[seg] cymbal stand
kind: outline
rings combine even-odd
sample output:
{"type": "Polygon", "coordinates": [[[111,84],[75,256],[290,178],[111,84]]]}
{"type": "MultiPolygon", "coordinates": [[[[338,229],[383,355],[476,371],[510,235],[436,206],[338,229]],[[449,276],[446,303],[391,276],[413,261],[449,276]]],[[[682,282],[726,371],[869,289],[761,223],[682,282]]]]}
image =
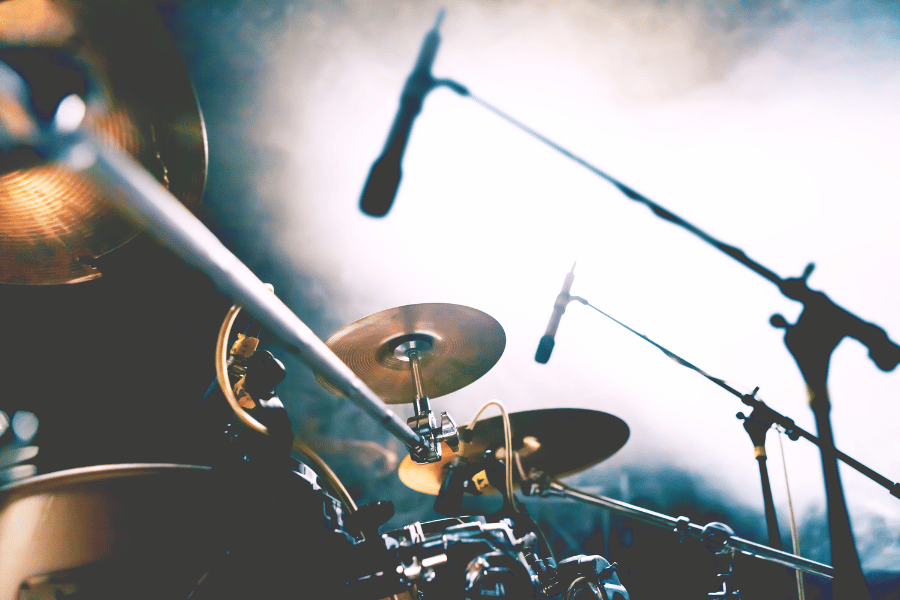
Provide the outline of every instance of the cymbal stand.
{"type": "MultiPolygon", "coordinates": [[[[834,303],[829,297],[808,287],[807,280],[814,266],[809,264],[800,278],[785,278],[750,258],[740,249],[719,240],[606,173],[543,135],[472,93],[463,85],[451,79],[431,79],[430,87],[444,86],[464,97],[470,98],[491,112],[572,160],[615,187],[628,198],[645,205],[657,216],[688,231],[776,285],[787,298],[800,302],[804,307],[798,322],[790,326],[781,315],[772,316],[772,326],[785,329],[785,343],[798,365],[806,383],[812,409],[816,419],[826,492],[833,561],[841,575],[836,584],[835,596],[865,599],[869,597],[852,534],[845,500],[839,476],[829,415],[830,407],[826,381],[829,361],[833,350],[844,337],[855,338],[868,348],[870,357],[882,371],[891,371],[900,363],[900,346],[891,340],[883,329],[872,323],[865,321],[834,303]]],[[[890,493],[900,498],[900,487],[895,487],[890,493]]]]}
{"type": "Polygon", "coordinates": [[[15,146],[30,147],[48,162],[57,162],[84,175],[104,190],[106,199],[128,219],[186,262],[207,275],[220,292],[245,308],[257,320],[288,350],[321,375],[404,444],[415,461],[423,463],[433,460],[432,446],[406,424],[320,339],[244,264],[217,239],[213,233],[130,155],[97,140],[82,127],[87,110],[86,101],[75,94],[64,97],[48,122],[38,115],[31,103],[28,87],[19,75],[0,61],[0,99],[14,107],[15,120],[4,121],[5,114],[0,113],[0,152],[15,146]]]}
{"type": "Polygon", "coordinates": [[[442,412],[439,420],[431,408],[429,400],[424,391],[420,371],[420,361],[430,353],[433,347],[432,338],[424,334],[411,334],[400,337],[393,349],[393,354],[399,360],[408,362],[416,395],[413,401],[414,415],[407,420],[409,427],[421,436],[427,445],[428,453],[424,458],[426,462],[438,462],[442,457],[441,441],[446,442],[456,453],[459,449],[459,433],[455,422],[447,412],[442,412]]]}
{"type": "Polygon", "coordinates": [[[601,496],[594,496],[562,484],[542,474],[533,473],[528,481],[522,482],[523,492],[528,495],[563,497],[606,509],[651,525],[671,530],[680,540],[686,537],[692,537],[709,545],[714,541],[713,545],[717,550],[727,549],[789,567],[793,569],[831,579],[836,571],[831,566],[765,546],[733,535],[733,531],[719,523],[711,523],[702,527],[692,523],[685,517],[674,518],[617,500],[601,496]]]}

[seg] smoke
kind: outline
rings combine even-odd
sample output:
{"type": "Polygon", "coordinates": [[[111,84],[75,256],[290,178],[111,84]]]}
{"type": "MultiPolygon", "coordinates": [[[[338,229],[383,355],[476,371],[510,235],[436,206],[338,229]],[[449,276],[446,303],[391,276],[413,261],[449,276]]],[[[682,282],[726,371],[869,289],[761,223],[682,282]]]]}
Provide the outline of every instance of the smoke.
{"type": "MultiPolygon", "coordinates": [[[[380,150],[422,38],[442,5],[448,8],[434,74],[453,78],[647,194],[787,276],[798,275],[807,260],[818,260],[817,286],[897,336],[897,278],[871,276],[896,256],[895,234],[900,216],[878,199],[896,195],[900,126],[894,105],[900,82],[895,70],[900,15],[894,3],[770,1],[510,2],[459,0],[452,2],[231,2],[169,4],[166,14],[188,63],[207,121],[211,149],[206,219],[247,264],[269,282],[322,338],[372,312],[416,302],[460,302],[488,312],[504,325],[509,345],[501,362],[479,382],[435,404],[463,421],[487,398],[502,397],[513,411],[571,405],[611,412],[629,422],[633,437],[619,455],[587,473],[628,472],[650,462],[689,470],[723,495],[742,498],[750,506],[728,509],[732,521],[746,510],[761,516],[761,494],[749,443],[732,414],[742,406],[644,347],[573,307],[564,318],[552,363],[538,371],[531,358],[564,272],[579,258],[575,293],[603,301],[604,308],[717,375],[761,386],[772,405],[812,430],[802,382],[777,333],[766,327],[770,313],[797,311],[763,283],[607,189],[600,182],[446,89],[432,92],[414,129],[404,164],[404,179],[392,212],[382,221],[362,216],[356,205],[367,171],[380,150]]],[[[283,393],[297,427],[322,438],[371,440],[401,455],[402,450],[353,406],[322,391],[305,368],[293,368],[283,393]]],[[[332,455],[338,471],[364,500],[396,498],[399,524],[430,517],[430,499],[405,490],[396,479],[362,467],[353,455],[332,455]]],[[[888,473],[900,468],[887,431],[837,400],[834,414],[839,447],[888,473]]],[[[887,425],[898,409],[877,399],[893,397],[894,383],[849,349],[835,356],[834,398],[876,398],[867,407],[887,425]]],[[[867,568],[876,569],[896,550],[897,523],[868,516],[871,484],[851,479],[847,492],[867,568]]],[[[820,470],[814,449],[792,449],[795,501],[811,523],[823,523],[820,470]]],[[[567,525],[567,533],[586,531],[591,522],[580,517],[567,525]]],[[[661,489],[676,496],[685,482],[659,480],[661,489]]],[[[781,483],[773,481],[780,513],[787,515],[781,483]]]]}

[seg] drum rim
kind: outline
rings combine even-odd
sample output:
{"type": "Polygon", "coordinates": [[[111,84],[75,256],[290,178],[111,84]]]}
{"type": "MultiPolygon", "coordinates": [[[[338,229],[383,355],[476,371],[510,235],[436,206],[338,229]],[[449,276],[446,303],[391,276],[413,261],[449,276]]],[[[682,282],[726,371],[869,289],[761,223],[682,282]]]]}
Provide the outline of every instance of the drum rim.
{"type": "Polygon", "coordinates": [[[206,466],[165,463],[123,463],[80,467],[39,475],[10,483],[0,488],[0,503],[6,504],[17,496],[25,496],[37,494],[53,489],[98,481],[152,475],[162,475],[176,473],[186,473],[209,472],[213,468],[206,466]]]}

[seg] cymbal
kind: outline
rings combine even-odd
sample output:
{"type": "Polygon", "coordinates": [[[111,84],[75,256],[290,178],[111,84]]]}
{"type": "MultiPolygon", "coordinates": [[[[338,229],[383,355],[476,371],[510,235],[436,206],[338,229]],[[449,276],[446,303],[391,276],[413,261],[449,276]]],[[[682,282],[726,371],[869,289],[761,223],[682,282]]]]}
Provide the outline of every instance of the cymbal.
{"type": "MultiPolygon", "coordinates": [[[[363,318],[341,329],[326,340],[326,345],[353,370],[359,378],[386,402],[391,404],[410,403],[415,399],[415,388],[408,359],[395,353],[397,346],[411,339],[425,339],[432,348],[419,359],[419,370],[424,393],[430,398],[442,396],[460,389],[480,378],[496,364],[505,349],[506,337],[501,325],[487,314],[472,308],[455,304],[427,303],[388,309],[363,318]]],[[[340,393],[317,374],[317,381],[334,393],[340,393]]]]}
{"type": "MultiPolygon", "coordinates": [[[[19,0],[0,3],[0,59],[19,73],[31,89],[36,110],[51,115],[58,101],[68,93],[85,93],[91,87],[83,72],[85,67],[95,75],[96,92],[104,101],[89,103],[84,126],[99,139],[131,154],[191,210],[199,204],[205,184],[207,162],[205,129],[187,71],[159,15],[146,3],[105,0],[78,1],[19,0]]],[[[0,196],[0,283],[29,285],[73,283],[98,278],[95,259],[131,240],[138,232],[103,201],[103,192],[82,175],[42,161],[30,148],[19,147],[0,152],[0,196]]]]}
{"type": "MultiPolygon", "coordinates": [[[[602,462],[623,447],[629,436],[629,428],[623,420],[607,413],[592,410],[564,408],[527,411],[509,414],[514,452],[518,452],[525,472],[534,469],[541,471],[553,478],[574,474],[602,462]]],[[[448,445],[444,444],[441,462],[419,465],[406,456],[401,462],[398,472],[401,481],[409,488],[426,494],[437,495],[454,454],[448,445]]],[[[502,416],[477,422],[472,430],[473,440],[460,449],[471,465],[490,450],[499,458],[504,459],[504,439],[502,416]]],[[[521,479],[514,465],[514,482],[521,479]]],[[[466,427],[460,427],[460,437],[463,438],[466,427]]]]}

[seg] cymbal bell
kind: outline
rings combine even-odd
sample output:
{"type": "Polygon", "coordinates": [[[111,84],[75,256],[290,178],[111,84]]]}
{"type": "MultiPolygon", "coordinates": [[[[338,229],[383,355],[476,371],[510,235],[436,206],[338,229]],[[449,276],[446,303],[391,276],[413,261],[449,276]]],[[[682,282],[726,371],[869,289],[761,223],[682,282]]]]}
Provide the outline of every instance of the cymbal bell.
{"type": "MultiPolygon", "coordinates": [[[[514,452],[518,453],[525,473],[534,468],[555,479],[582,471],[607,459],[624,446],[629,436],[629,428],[623,420],[607,413],[592,410],[564,408],[527,411],[509,414],[514,452]]],[[[401,461],[398,471],[399,479],[408,487],[424,494],[437,495],[455,453],[444,443],[441,462],[419,465],[408,456],[401,461]]],[[[471,432],[473,438],[460,451],[470,464],[475,463],[489,450],[504,461],[504,438],[502,416],[477,422],[471,432]]],[[[518,469],[513,468],[514,482],[521,480],[518,469]]],[[[460,428],[460,438],[466,435],[464,426],[460,428]]],[[[497,491],[492,486],[483,491],[497,491]]]]}
{"type": "MultiPolygon", "coordinates": [[[[89,102],[84,125],[95,137],[132,155],[189,209],[199,205],[205,184],[207,161],[204,125],[185,66],[160,17],[148,3],[95,0],[88,2],[73,0],[18,0],[0,3],[0,60],[17,72],[28,85],[36,112],[51,117],[58,102],[68,93],[91,93],[103,101],[89,102]]],[[[0,148],[0,283],[34,285],[73,283],[94,279],[101,275],[94,260],[132,239],[138,232],[104,202],[104,192],[80,174],[48,163],[28,147],[0,148]]],[[[0,103],[0,122],[10,119],[16,107],[0,103]]]]}
{"type": "MultiPolygon", "coordinates": [[[[458,390],[472,383],[490,370],[502,355],[506,341],[505,332],[497,321],[483,312],[461,305],[438,303],[428,303],[403,306],[382,311],[359,320],[343,328],[327,339],[325,343],[368,386],[388,404],[413,403],[416,391],[409,360],[402,352],[412,341],[426,346],[418,363],[423,391],[428,398],[438,397],[458,390]]],[[[340,393],[318,374],[317,381],[334,393],[340,393]]]]}

